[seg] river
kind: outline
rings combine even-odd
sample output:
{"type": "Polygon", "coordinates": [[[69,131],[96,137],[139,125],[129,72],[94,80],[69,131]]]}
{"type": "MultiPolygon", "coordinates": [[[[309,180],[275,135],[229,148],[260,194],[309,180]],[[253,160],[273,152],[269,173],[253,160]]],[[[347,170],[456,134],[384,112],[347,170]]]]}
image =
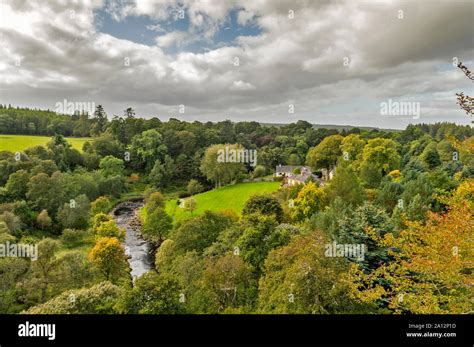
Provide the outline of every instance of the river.
{"type": "Polygon", "coordinates": [[[143,205],[143,200],[139,199],[134,200],[128,200],[117,205],[112,212],[113,217],[119,227],[126,230],[126,235],[123,244],[131,270],[131,275],[133,279],[139,277],[148,271],[154,268],[154,257],[152,253],[152,248],[150,244],[142,238],[140,231],[140,222],[138,216],[138,211],[143,205]]]}

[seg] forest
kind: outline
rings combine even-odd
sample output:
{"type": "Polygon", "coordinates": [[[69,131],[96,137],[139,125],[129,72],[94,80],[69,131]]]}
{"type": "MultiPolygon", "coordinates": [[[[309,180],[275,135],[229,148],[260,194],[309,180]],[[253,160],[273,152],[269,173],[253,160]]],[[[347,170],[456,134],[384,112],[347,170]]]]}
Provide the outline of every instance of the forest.
{"type": "Polygon", "coordinates": [[[49,111],[0,105],[0,134],[42,135],[52,137],[47,144],[14,152],[0,148],[0,245],[36,245],[37,259],[0,256],[0,313],[141,314],[238,314],[257,313],[366,314],[473,313],[474,135],[473,127],[446,123],[408,125],[405,130],[327,129],[302,121],[277,126],[251,122],[188,122],[172,118],[167,121],[139,118],[131,107],[120,116],[108,117],[102,105],[97,106],[94,114],[62,115],[49,111]],[[129,231],[118,224],[113,211],[130,201],[141,202],[129,224],[135,226],[149,246],[151,269],[134,277],[124,243],[129,231]],[[216,159],[223,148],[256,151],[256,162],[225,162],[216,159]],[[71,136],[88,138],[81,150],[73,148],[65,138],[71,136]],[[288,174],[276,175],[278,166],[290,167],[288,174]],[[292,184],[289,178],[301,179],[302,183],[292,184]],[[345,251],[363,251],[356,256],[345,251]]]}

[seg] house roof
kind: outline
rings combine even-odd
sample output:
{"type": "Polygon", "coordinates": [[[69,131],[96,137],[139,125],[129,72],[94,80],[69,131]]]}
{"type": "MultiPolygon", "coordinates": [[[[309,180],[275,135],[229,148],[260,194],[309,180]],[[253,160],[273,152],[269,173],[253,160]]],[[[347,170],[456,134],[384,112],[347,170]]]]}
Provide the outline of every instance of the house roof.
{"type": "Polygon", "coordinates": [[[316,176],[312,174],[307,173],[304,173],[299,175],[294,175],[289,179],[295,180],[299,182],[305,183],[311,176],[314,180],[318,180],[319,182],[319,178],[316,176]]]}
{"type": "Polygon", "coordinates": [[[306,169],[310,172],[311,172],[309,168],[305,166],[301,166],[285,165],[280,165],[276,166],[276,173],[293,173],[294,169],[299,169],[301,170],[306,169]]]}

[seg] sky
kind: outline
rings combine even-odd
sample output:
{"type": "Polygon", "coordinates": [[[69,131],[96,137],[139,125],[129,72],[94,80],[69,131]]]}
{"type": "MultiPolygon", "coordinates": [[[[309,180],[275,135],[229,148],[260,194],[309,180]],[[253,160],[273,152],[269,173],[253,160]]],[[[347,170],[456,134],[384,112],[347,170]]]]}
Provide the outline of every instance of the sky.
{"type": "Polygon", "coordinates": [[[90,0],[50,0],[46,1],[0,0],[0,103],[55,110],[66,102],[87,104],[91,107],[102,103],[109,117],[122,114],[127,107],[134,108],[138,117],[166,119],[171,117],[189,121],[252,120],[268,123],[288,123],[302,119],[315,124],[329,124],[402,128],[411,123],[431,123],[441,121],[469,124],[471,120],[456,104],[456,91],[474,95],[473,85],[455,65],[460,60],[474,71],[474,1],[442,0],[383,1],[331,0],[124,0],[120,1],[90,0]]]}

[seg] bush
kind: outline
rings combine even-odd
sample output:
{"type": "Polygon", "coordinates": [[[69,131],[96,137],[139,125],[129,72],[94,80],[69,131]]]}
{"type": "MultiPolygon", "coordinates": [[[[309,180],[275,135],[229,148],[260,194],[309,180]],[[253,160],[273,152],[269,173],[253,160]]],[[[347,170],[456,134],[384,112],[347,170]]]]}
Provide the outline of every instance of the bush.
{"type": "Polygon", "coordinates": [[[265,166],[261,165],[257,165],[254,170],[253,173],[253,177],[256,178],[262,177],[265,176],[266,172],[266,170],[265,166]]]}
{"type": "Polygon", "coordinates": [[[112,204],[108,198],[104,196],[101,196],[91,203],[91,212],[94,216],[95,215],[99,213],[108,213],[112,207],[112,204]]]}
{"type": "Polygon", "coordinates": [[[283,217],[283,210],[278,200],[274,197],[270,195],[254,195],[247,200],[244,207],[242,211],[242,215],[247,215],[258,212],[264,215],[269,215],[273,214],[278,222],[281,222],[283,217]]]}
{"type": "Polygon", "coordinates": [[[30,308],[24,313],[31,314],[113,314],[118,313],[115,308],[118,301],[122,295],[123,290],[119,287],[114,285],[109,282],[102,282],[91,287],[77,290],[73,290],[67,291],[52,299],[42,304],[30,308]]]}
{"type": "Polygon", "coordinates": [[[146,207],[147,213],[151,213],[153,211],[157,208],[164,208],[165,206],[165,200],[163,196],[160,192],[156,191],[154,191],[146,197],[145,201],[146,203],[146,207]]]}
{"type": "Polygon", "coordinates": [[[21,237],[19,243],[24,244],[29,244],[34,245],[40,241],[36,238],[30,235],[26,235],[21,237]]]}
{"type": "Polygon", "coordinates": [[[121,241],[125,240],[125,230],[121,228],[119,228],[114,220],[111,220],[107,221],[101,222],[95,230],[95,234],[96,238],[111,237],[115,237],[121,241]]]}
{"type": "Polygon", "coordinates": [[[248,175],[243,173],[238,173],[236,176],[235,181],[236,183],[240,183],[244,181],[244,180],[248,178],[248,175]]]}
{"type": "Polygon", "coordinates": [[[61,242],[68,248],[72,248],[78,246],[76,245],[82,244],[87,236],[87,232],[83,230],[71,229],[65,229],[60,237],[61,242]]]}
{"type": "Polygon", "coordinates": [[[188,182],[187,189],[188,193],[192,196],[201,192],[205,189],[204,188],[197,180],[193,179],[192,179],[188,182]]]}

